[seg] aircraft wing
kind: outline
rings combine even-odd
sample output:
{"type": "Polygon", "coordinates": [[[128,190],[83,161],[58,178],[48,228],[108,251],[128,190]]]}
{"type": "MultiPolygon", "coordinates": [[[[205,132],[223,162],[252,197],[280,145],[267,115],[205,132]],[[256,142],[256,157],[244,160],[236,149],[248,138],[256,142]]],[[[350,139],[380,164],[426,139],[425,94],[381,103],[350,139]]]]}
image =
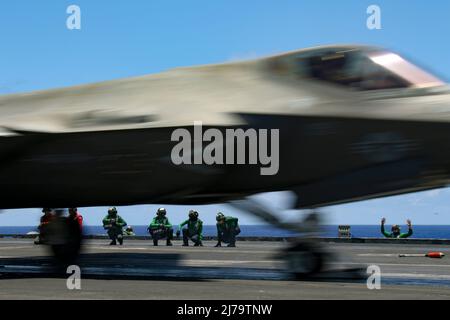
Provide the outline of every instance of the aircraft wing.
{"type": "Polygon", "coordinates": [[[430,190],[447,186],[448,180],[433,176],[428,180],[422,176],[422,162],[418,159],[395,162],[364,169],[357,170],[304,185],[294,188],[294,191],[298,196],[295,208],[312,208],[353,202],[415,192],[430,190]]]}

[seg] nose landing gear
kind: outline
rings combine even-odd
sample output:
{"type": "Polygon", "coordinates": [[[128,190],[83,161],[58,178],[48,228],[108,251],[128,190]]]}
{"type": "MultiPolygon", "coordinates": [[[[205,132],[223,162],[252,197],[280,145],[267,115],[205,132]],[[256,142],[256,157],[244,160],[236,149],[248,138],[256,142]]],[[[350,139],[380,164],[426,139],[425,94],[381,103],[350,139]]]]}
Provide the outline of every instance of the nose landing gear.
{"type": "Polygon", "coordinates": [[[229,203],[234,207],[251,213],[261,218],[266,222],[276,227],[297,233],[299,235],[303,235],[292,239],[291,245],[276,257],[284,260],[288,271],[296,278],[303,279],[318,274],[323,271],[328,255],[323,246],[315,237],[319,234],[320,228],[319,213],[315,211],[311,212],[302,222],[297,224],[282,222],[271,209],[262,205],[254,200],[247,198],[247,199],[229,203]]]}
{"type": "Polygon", "coordinates": [[[305,240],[305,242],[299,242],[295,243],[285,250],[283,259],[284,257],[288,271],[291,272],[296,279],[304,279],[315,275],[320,273],[324,270],[324,266],[326,257],[325,252],[323,252],[321,247],[313,243],[308,244],[305,240]]]}
{"type": "Polygon", "coordinates": [[[248,198],[244,200],[229,203],[240,210],[246,211],[257,216],[275,227],[295,232],[298,236],[291,239],[289,247],[283,250],[277,257],[285,262],[286,269],[295,279],[315,279],[324,277],[337,278],[360,278],[360,269],[344,270],[330,270],[329,265],[337,259],[336,253],[329,251],[317,236],[320,234],[320,213],[317,211],[312,211],[304,220],[299,223],[288,223],[282,222],[270,208],[264,206],[252,199],[248,198]]]}

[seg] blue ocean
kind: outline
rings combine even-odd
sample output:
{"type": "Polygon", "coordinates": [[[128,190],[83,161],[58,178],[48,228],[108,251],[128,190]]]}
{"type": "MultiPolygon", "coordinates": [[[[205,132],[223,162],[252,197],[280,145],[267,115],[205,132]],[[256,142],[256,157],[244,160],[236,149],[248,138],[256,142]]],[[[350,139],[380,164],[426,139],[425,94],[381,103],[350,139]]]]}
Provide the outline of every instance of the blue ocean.
{"type": "MultiPolygon", "coordinates": [[[[293,233],[280,229],[265,225],[241,225],[241,236],[256,237],[288,237],[293,235],[293,233]]],[[[419,238],[450,239],[450,225],[418,225],[413,227],[414,233],[411,238],[419,238]]],[[[353,237],[360,237],[377,238],[381,237],[380,230],[380,226],[376,225],[355,225],[351,227],[351,232],[353,237]]],[[[32,226],[22,226],[18,227],[8,226],[2,226],[0,229],[0,234],[26,234],[31,231],[36,231],[36,227],[32,226]]],[[[338,237],[338,226],[334,225],[327,225],[323,227],[322,237],[338,237]]],[[[100,235],[105,234],[103,227],[99,226],[84,226],[84,232],[88,235],[100,235]]],[[[214,236],[216,233],[216,227],[213,225],[204,226],[204,236],[214,236]]],[[[148,235],[147,230],[147,226],[133,226],[136,235],[148,235]]],[[[406,232],[407,227],[403,226],[401,231],[406,232]]],[[[386,229],[389,230],[389,225],[386,229]]]]}

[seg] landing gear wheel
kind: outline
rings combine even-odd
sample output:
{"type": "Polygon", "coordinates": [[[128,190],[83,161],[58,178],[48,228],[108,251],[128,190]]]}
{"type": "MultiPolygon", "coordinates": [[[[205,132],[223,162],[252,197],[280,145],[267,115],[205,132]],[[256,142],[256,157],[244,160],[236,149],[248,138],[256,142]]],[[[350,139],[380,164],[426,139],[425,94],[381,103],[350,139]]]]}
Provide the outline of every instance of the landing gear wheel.
{"type": "Polygon", "coordinates": [[[70,265],[76,262],[77,258],[78,258],[81,247],[81,244],[74,241],[69,241],[67,242],[68,243],[51,245],[51,248],[54,256],[56,260],[60,263],[64,265],[70,265]]]}
{"type": "Polygon", "coordinates": [[[292,247],[287,250],[285,258],[288,270],[288,271],[292,273],[296,279],[305,279],[313,276],[319,273],[323,270],[324,262],[324,258],[325,254],[320,249],[310,245],[301,243],[292,247]]]}
{"type": "Polygon", "coordinates": [[[50,246],[54,257],[59,264],[64,265],[69,265],[75,263],[79,255],[81,248],[81,242],[82,236],[79,227],[68,224],[66,219],[61,219],[53,221],[49,224],[48,238],[48,242],[47,242],[50,246]]]}
{"type": "Polygon", "coordinates": [[[325,269],[325,264],[329,259],[328,254],[316,240],[309,240],[306,236],[314,238],[320,230],[320,212],[316,210],[312,211],[303,221],[297,224],[283,222],[272,208],[259,203],[259,202],[249,198],[246,198],[238,201],[231,201],[230,204],[240,210],[249,212],[261,218],[271,225],[275,226],[282,229],[293,231],[298,234],[303,234],[303,238],[298,238],[294,244],[280,255],[276,255],[285,261],[287,269],[298,279],[303,279],[315,276],[325,269]]]}

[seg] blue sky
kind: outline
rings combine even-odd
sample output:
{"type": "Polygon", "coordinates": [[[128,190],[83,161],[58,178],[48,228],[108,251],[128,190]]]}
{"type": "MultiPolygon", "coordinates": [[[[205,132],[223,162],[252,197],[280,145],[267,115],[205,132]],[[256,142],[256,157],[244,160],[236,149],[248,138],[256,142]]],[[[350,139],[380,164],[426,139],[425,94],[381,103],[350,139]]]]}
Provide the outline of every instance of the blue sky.
{"type": "MultiPolygon", "coordinates": [[[[285,1],[191,0],[165,1],[147,0],[138,1],[76,0],[69,1],[57,0],[27,1],[16,0],[0,3],[0,94],[52,88],[158,72],[175,67],[220,62],[237,59],[257,57],[310,46],[334,43],[360,43],[380,45],[402,53],[438,75],[446,81],[450,81],[450,43],[447,38],[450,33],[450,2],[446,0],[439,1],[405,0],[371,1],[357,0],[335,1],[285,1]],[[382,30],[367,30],[366,25],[366,9],[371,3],[381,6],[382,30]],[[81,30],[67,30],[66,25],[66,9],[71,3],[81,7],[81,30]]],[[[327,208],[329,223],[376,224],[382,216],[386,216],[389,222],[401,223],[409,217],[417,224],[448,224],[450,217],[447,206],[450,189],[441,190],[327,208]]],[[[2,211],[0,225],[29,225],[37,223],[39,210],[2,211]]],[[[130,224],[145,224],[157,206],[119,208],[130,224]]],[[[84,213],[87,224],[98,224],[106,208],[85,208],[84,213]]],[[[205,223],[213,223],[217,206],[203,208],[205,223]]],[[[187,210],[183,207],[170,207],[175,223],[183,218],[187,210]]],[[[265,199],[285,207],[287,202],[283,196],[267,195],[265,199]]],[[[255,223],[259,220],[237,212],[243,223],[255,223]]],[[[235,215],[235,211],[222,207],[226,213],[235,215]]]]}

